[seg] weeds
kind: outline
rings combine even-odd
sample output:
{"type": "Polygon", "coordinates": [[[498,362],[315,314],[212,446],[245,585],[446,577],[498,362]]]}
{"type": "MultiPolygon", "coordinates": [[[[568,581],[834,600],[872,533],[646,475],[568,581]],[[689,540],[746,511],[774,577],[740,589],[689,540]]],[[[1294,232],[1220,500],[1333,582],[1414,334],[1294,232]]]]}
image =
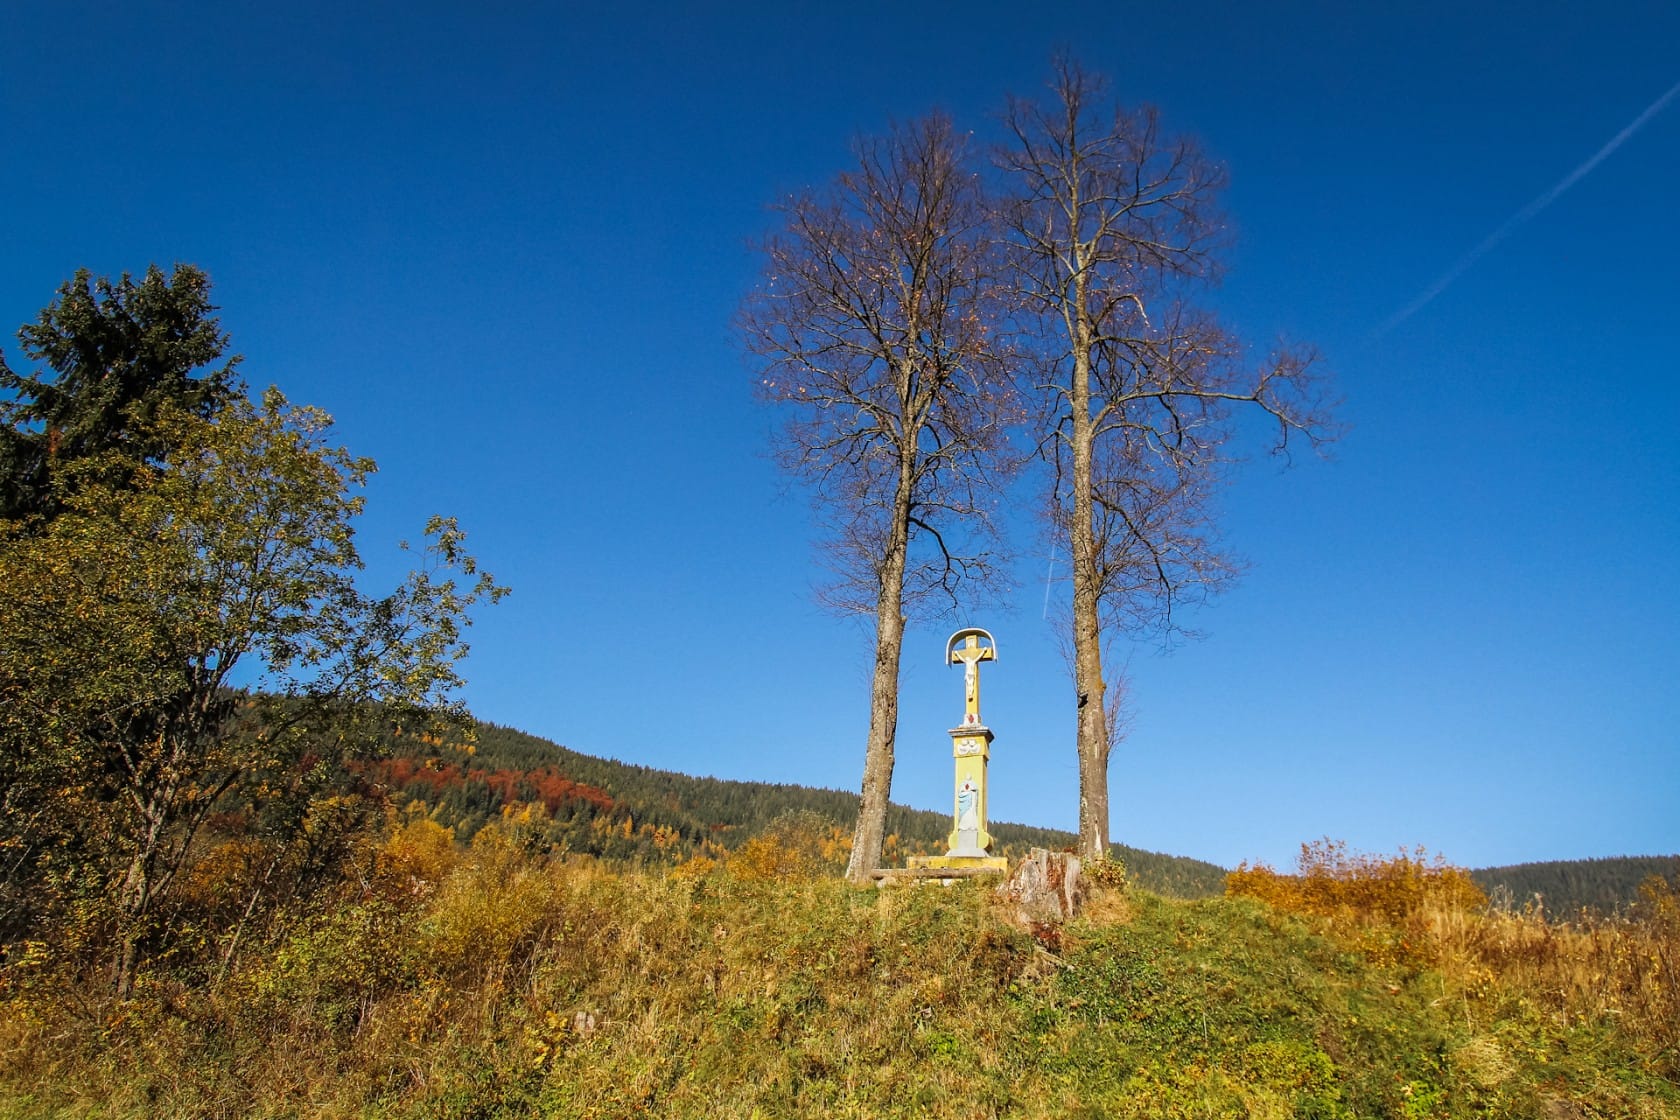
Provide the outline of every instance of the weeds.
{"type": "Polygon", "coordinates": [[[832,825],[790,818],[722,859],[697,859],[672,871],[614,868],[586,858],[538,858],[520,844],[515,822],[487,827],[464,849],[441,827],[416,817],[353,853],[339,894],[257,932],[217,985],[154,970],[125,1002],[50,976],[0,989],[0,1116],[492,1118],[747,1117],[1417,1117],[1680,1116],[1673,1071],[1675,896],[1653,885],[1641,914],[1598,926],[1483,913],[1418,874],[1362,864],[1389,887],[1347,889],[1327,914],[1299,902],[1324,896],[1278,883],[1268,901],[1239,896],[1188,904],[1114,888],[1106,905],[1058,929],[1055,954],[1001,920],[985,887],[860,892],[838,881],[832,825]]]}
{"type": "Polygon", "coordinates": [[[1641,902],[1630,915],[1605,916],[1584,912],[1573,920],[1549,920],[1537,909],[1517,912],[1491,907],[1464,871],[1418,852],[1382,857],[1350,854],[1344,845],[1327,841],[1303,846],[1297,875],[1280,875],[1265,867],[1241,867],[1228,877],[1228,894],[1258,898],[1279,910],[1319,917],[1333,938],[1382,965],[1432,969],[1440,990],[1433,1005],[1450,1007],[1471,1037],[1455,1052],[1457,1072],[1475,1086],[1499,1084],[1520,1052],[1544,1066],[1554,1058],[1549,1040],[1611,1039],[1631,1046],[1639,1070],[1672,1083],[1680,1080],[1680,899],[1669,882],[1654,876],[1643,886],[1641,902]]]}

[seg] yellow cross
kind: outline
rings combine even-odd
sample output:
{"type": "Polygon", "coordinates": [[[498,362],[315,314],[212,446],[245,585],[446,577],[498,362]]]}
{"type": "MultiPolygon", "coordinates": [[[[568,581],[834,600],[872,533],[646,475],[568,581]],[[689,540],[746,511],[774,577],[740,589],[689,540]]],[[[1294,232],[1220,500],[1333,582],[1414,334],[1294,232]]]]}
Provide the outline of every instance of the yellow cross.
{"type": "Polygon", "coordinates": [[[964,725],[976,725],[981,723],[980,710],[979,662],[996,659],[995,642],[986,630],[975,628],[960,631],[952,637],[948,643],[947,654],[948,664],[964,664],[965,702],[964,725]],[[981,646],[982,637],[987,641],[988,645],[981,646]],[[960,649],[956,643],[963,642],[960,649]]]}

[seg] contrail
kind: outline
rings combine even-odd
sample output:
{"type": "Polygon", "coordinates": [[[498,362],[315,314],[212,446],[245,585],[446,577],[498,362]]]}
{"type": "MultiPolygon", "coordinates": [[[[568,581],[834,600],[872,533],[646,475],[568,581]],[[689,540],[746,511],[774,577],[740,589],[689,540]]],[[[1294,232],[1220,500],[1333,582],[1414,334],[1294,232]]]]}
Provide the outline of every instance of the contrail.
{"type": "Polygon", "coordinates": [[[1053,573],[1054,563],[1055,541],[1052,539],[1048,562],[1043,612],[1043,618],[1047,620],[1049,599],[1051,590],[1051,580],[1053,573]]]}
{"type": "Polygon", "coordinates": [[[1621,146],[1680,94],[1680,82],[1663,94],[1594,154],[1552,187],[1520,210],[1480,243],[1454,263],[1448,271],[1412,301],[1390,317],[1375,331],[1373,337],[1381,337],[1424,307],[1480,259],[1517,229],[1542,211],[1621,146]]]}

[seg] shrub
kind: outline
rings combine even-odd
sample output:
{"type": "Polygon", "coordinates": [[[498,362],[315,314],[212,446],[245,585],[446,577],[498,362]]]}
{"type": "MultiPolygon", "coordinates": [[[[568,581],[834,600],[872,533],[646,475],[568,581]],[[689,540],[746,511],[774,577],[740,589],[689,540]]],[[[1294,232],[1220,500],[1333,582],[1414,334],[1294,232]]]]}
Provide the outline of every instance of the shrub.
{"type": "Polygon", "coordinates": [[[1129,881],[1124,862],[1117,858],[1112,857],[1087,863],[1082,868],[1082,875],[1097,889],[1124,892],[1129,888],[1129,881]]]}
{"type": "Polygon", "coordinates": [[[1302,845],[1295,875],[1282,875],[1263,864],[1242,864],[1227,876],[1227,895],[1253,897],[1281,910],[1327,918],[1340,933],[1350,936],[1367,955],[1379,963],[1423,963],[1434,960],[1442,926],[1461,920],[1465,914],[1486,909],[1487,899],[1466,870],[1448,865],[1439,854],[1431,859],[1422,847],[1390,857],[1349,852],[1345,842],[1326,839],[1302,845]]]}
{"type": "Polygon", "coordinates": [[[728,857],[727,865],[730,876],[747,881],[778,880],[805,880],[840,871],[849,852],[849,839],[835,822],[817,813],[806,810],[796,810],[781,815],[767,825],[761,834],[750,839],[728,857]]]}

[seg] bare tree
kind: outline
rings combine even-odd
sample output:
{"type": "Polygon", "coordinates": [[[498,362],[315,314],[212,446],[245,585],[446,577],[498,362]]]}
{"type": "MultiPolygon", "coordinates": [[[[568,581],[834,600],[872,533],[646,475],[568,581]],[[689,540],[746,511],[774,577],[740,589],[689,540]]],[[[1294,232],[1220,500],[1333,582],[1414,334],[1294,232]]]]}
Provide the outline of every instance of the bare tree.
{"type": "Polygon", "coordinates": [[[1004,379],[999,375],[988,263],[997,243],[987,235],[979,178],[949,120],[938,114],[857,145],[857,168],[839,176],[825,192],[797,195],[780,208],[786,226],[764,244],[765,279],[744,305],[740,323],[747,348],[760,362],[761,393],[791,412],[776,448],[780,465],[811,487],[828,525],[826,549],[835,577],[823,594],[835,609],[874,615],[875,647],[861,805],[847,877],[865,883],[879,862],[894,759],[901,649],[909,614],[919,605],[947,606],[996,575],[996,540],[989,515],[1003,461],[1004,379]]]}
{"type": "Polygon", "coordinates": [[[1003,208],[1023,328],[1035,351],[1033,392],[1045,411],[1043,451],[1055,466],[1050,518],[1071,553],[1073,671],[1078,712],[1080,854],[1099,860],[1109,851],[1108,763],[1112,744],[1102,658],[1105,635],[1180,630],[1177,607],[1210,594],[1235,573],[1218,539],[1211,501],[1225,470],[1239,406],[1248,406],[1273,422],[1276,452],[1298,437],[1316,446],[1332,435],[1309,353],[1285,350],[1254,366],[1244,361],[1241,346],[1191,300],[1215,276],[1225,228],[1215,204],[1224,176],[1188,139],[1163,136],[1155,112],[1114,109],[1100,81],[1062,59],[1047,102],[1012,101],[1006,119],[1011,141],[998,157],[1010,186],[1003,208]]]}

